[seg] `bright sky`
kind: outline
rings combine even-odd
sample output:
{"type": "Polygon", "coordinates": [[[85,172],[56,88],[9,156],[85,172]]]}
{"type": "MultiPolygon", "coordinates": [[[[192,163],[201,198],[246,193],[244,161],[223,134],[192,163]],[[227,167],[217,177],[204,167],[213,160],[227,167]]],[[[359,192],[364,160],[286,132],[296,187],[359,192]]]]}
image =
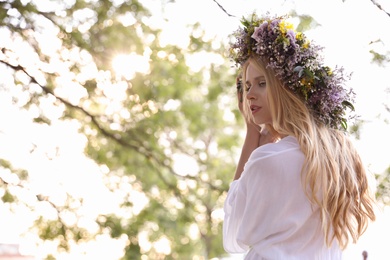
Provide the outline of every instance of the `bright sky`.
{"type": "MultiPolygon", "coordinates": [[[[228,0],[218,1],[227,11],[238,18],[228,17],[213,0],[199,0],[195,1],[179,0],[175,3],[167,6],[165,16],[169,18],[169,22],[164,22],[158,14],[161,9],[157,0],[146,0],[148,7],[156,13],[151,22],[157,26],[164,25],[164,41],[184,47],[188,44],[186,36],[188,32],[187,25],[199,22],[203,25],[209,37],[216,36],[220,39],[224,39],[239,26],[239,18],[256,10],[263,13],[269,11],[274,14],[283,14],[293,9],[299,14],[310,14],[321,26],[307,33],[308,37],[325,46],[325,58],[332,66],[337,64],[345,67],[347,72],[353,72],[352,84],[357,94],[356,109],[361,118],[368,121],[363,127],[360,140],[356,140],[356,144],[371,172],[377,173],[382,172],[390,165],[390,137],[390,125],[385,123],[385,119],[390,120],[390,114],[384,110],[383,104],[390,104],[390,94],[385,92],[385,88],[390,88],[388,77],[390,75],[389,66],[382,68],[370,63],[371,57],[369,50],[373,48],[379,51],[390,50],[390,34],[384,31],[390,24],[390,17],[377,9],[370,0],[352,1],[333,0],[323,1],[319,0],[309,1],[302,0],[294,1],[275,0],[271,1],[246,0],[242,1],[228,0]],[[368,44],[381,38],[382,43],[368,44]]],[[[9,93],[1,91],[0,100],[0,111],[8,111],[0,114],[0,147],[7,147],[0,150],[0,157],[8,159],[17,167],[28,168],[34,180],[30,188],[32,193],[37,189],[55,193],[53,183],[72,190],[81,197],[86,198],[87,208],[84,219],[93,219],[98,212],[95,201],[99,201],[99,209],[108,212],[116,210],[110,196],[120,196],[120,194],[108,194],[99,174],[105,172],[82,154],[86,139],[77,132],[77,122],[66,123],[54,121],[53,127],[48,128],[27,123],[31,115],[13,108],[9,93]],[[44,156],[49,155],[55,158],[57,147],[61,147],[61,157],[48,163],[44,156]],[[35,157],[28,155],[35,146],[39,147],[35,157]],[[86,190],[85,185],[86,181],[95,188],[86,190]],[[50,174],[56,170],[57,175],[50,174]]],[[[381,260],[390,259],[390,252],[386,242],[390,241],[390,213],[387,208],[384,214],[380,214],[377,222],[371,226],[358,245],[350,247],[345,254],[345,260],[361,259],[361,252],[367,249],[370,259],[381,260]]],[[[17,215],[10,214],[10,209],[0,205],[0,243],[21,243],[29,251],[28,239],[20,240],[19,235],[29,224],[29,218],[25,216],[26,209],[17,209],[17,215]]],[[[77,248],[72,256],[62,256],[62,260],[75,259],[83,252],[86,259],[95,259],[97,255],[114,260],[121,255],[122,240],[112,241],[102,236],[92,245],[83,245],[77,248]],[[108,242],[111,254],[107,255],[107,246],[108,242]]],[[[390,4],[387,0],[377,1],[390,13],[390,4]]],[[[122,67],[118,64],[128,56],[120,56],[115,61],[114,66],[122,67]]],[[[197,58],[193,57],[194,68],[199,65],[197,58]]],[[[64,194],[57,194],[58,201],[63,200],[64,194]]],[[[147,71],[148,65],[143,63],[142,71],[147,71]]],[[[3,83],[11,79],[2,77],[3,83]]],[[[138,207],[142,207],[143,199],[138,207]]],[[[181,166],[176,166],[179,172],[181,166]]],[[[2,171],[2,176],[8,175],[2,171]]],[[[92,229],[97,227],[87,226],[92,229]]]]}

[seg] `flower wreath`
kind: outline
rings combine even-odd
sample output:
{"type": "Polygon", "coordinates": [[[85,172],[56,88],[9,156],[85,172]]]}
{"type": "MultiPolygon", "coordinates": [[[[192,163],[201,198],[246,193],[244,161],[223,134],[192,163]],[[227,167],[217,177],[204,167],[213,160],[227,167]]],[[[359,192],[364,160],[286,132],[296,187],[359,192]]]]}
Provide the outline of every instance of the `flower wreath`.
{"type": "Polygon", "coordinates": [[[285,87],[289,89],[303,100],[314,116],[321,122],[333,128],[342,129],[347,130],[346,107],[354,111],[353,102],[354,94],[352,90],[348,90],[344,87],[345,79],[342,66],[333,70],[328,67],[323,65],[323,59],[319,55],[323,48],[309,41],[304,34],[295,30],[292,24],[288,23],[284,17],[276,17],[272,18],[267,15],[263,18],[259,18],[256,14],[252,14],[250,19],[242,18],[241,22],[244,27],[237,30],[231,35],[237,40],[230,45],[230,56],[238,66],[242,66],[249,57],[253,55],[257,55],[266,59],[268,63],[267,68],[272,68],[285,87]]]}

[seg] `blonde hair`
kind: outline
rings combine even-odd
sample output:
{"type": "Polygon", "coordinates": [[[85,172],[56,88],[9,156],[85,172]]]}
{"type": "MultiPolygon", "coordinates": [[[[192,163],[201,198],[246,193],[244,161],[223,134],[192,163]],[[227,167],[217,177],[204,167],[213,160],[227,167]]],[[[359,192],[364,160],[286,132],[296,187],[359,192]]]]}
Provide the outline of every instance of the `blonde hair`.
{"type": "MultiPolygon", "coordinates": [[[[243,65],[243,82],[245,82],[245,72],[250,61],[265,73],[271,115],[273,120],[272,128],[282,135],[290,135],[296,137],[302,151],[306,157],[302,173],[303,187],[307,187],[305,191],[312,204],[317,205],[320,210],[322,227],[327,245],[330,246],[333,240],[337,239],[339,244],[342,249],[346,248],[351,238],[354,244],[365,231],[370,220],[375,221],[374,209],[375,201],[370,189],[366,172],[360,156],[345,132],[328,127],[317,121],[312,115],[305,104],[293,93],[285,88],[272,71],[264,66],[265,62],[260,59],[252,57],[243,65]]],[[[248,109],[245,104],[244,111],[248,109]]]]}

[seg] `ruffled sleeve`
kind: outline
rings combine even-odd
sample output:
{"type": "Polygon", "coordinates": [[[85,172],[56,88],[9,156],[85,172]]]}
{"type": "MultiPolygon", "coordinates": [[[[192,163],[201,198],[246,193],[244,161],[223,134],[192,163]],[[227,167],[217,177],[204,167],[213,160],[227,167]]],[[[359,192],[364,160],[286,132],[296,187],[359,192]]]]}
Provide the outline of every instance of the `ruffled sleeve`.
{"type": "Polygon", "coordinates": [[[224,212],[225,212],[223,228],[223,240],[224,247],[227,252],[234,253],[244,253],[250,248],[246,245],[238,242],[236,238],[238,230],[243,218],[242,214],[236,214],[236,212],[243,212],[245,208],[245,204],[237,203],[236,204],[237,200],[244,201],[246,200],[246,194],[242,193],[242,190],[243,189],[238,189],[238,180],[232,182],[224,205],[224,212]],[[238,197],[237,192],[241,193],[238,197]]]}
{"type": "Polygon", "coordinates": [[[301,171],[304,161],[304,157],[298,147],[281,147],[284,148],[276,151],[269,151],[268,147],[261,147],[254,151],[245,166],[244,171],[240,179],[232,182],[224,205],[223,242],[225,250],[230,253],[243,253],[253,246],[266,247],[271,244],[278,243],[288,238],[300,228],[303,224],[312,214],[312,208],[302,188],[301,179],[301,171]]]}

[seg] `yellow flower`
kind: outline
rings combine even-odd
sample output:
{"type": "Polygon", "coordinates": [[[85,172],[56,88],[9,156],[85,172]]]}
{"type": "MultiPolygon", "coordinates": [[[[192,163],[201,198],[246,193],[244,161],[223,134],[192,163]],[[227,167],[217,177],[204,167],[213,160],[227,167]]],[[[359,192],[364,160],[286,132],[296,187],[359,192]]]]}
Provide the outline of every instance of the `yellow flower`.
{"type": "Polygon", "coordinates": [[[297,32],[296,34],[296,38],[299,42],[299,40],[303,40],[303,34],[301,32],[297,32]]]}
{"type": "Polygon", "coordinates": [[[283,22],[282,20],[279,25],[280,31],[283,33],[281,34],[285,34],[289,29],[293,30],[293,26],[292,24],[287,22],[283,20],[283,22]]]}
{"type": "Polygon", "coordinates": [[[311,42],[307,41],[301,46],[305,49],[309,48],[310,43],[311,42]]]}
{"type": "Polygon", "coordinates": [[[326,67],[326,71],[328,76],[331,76],[333,73],[332,69],[328,67],[326,67]]]}

